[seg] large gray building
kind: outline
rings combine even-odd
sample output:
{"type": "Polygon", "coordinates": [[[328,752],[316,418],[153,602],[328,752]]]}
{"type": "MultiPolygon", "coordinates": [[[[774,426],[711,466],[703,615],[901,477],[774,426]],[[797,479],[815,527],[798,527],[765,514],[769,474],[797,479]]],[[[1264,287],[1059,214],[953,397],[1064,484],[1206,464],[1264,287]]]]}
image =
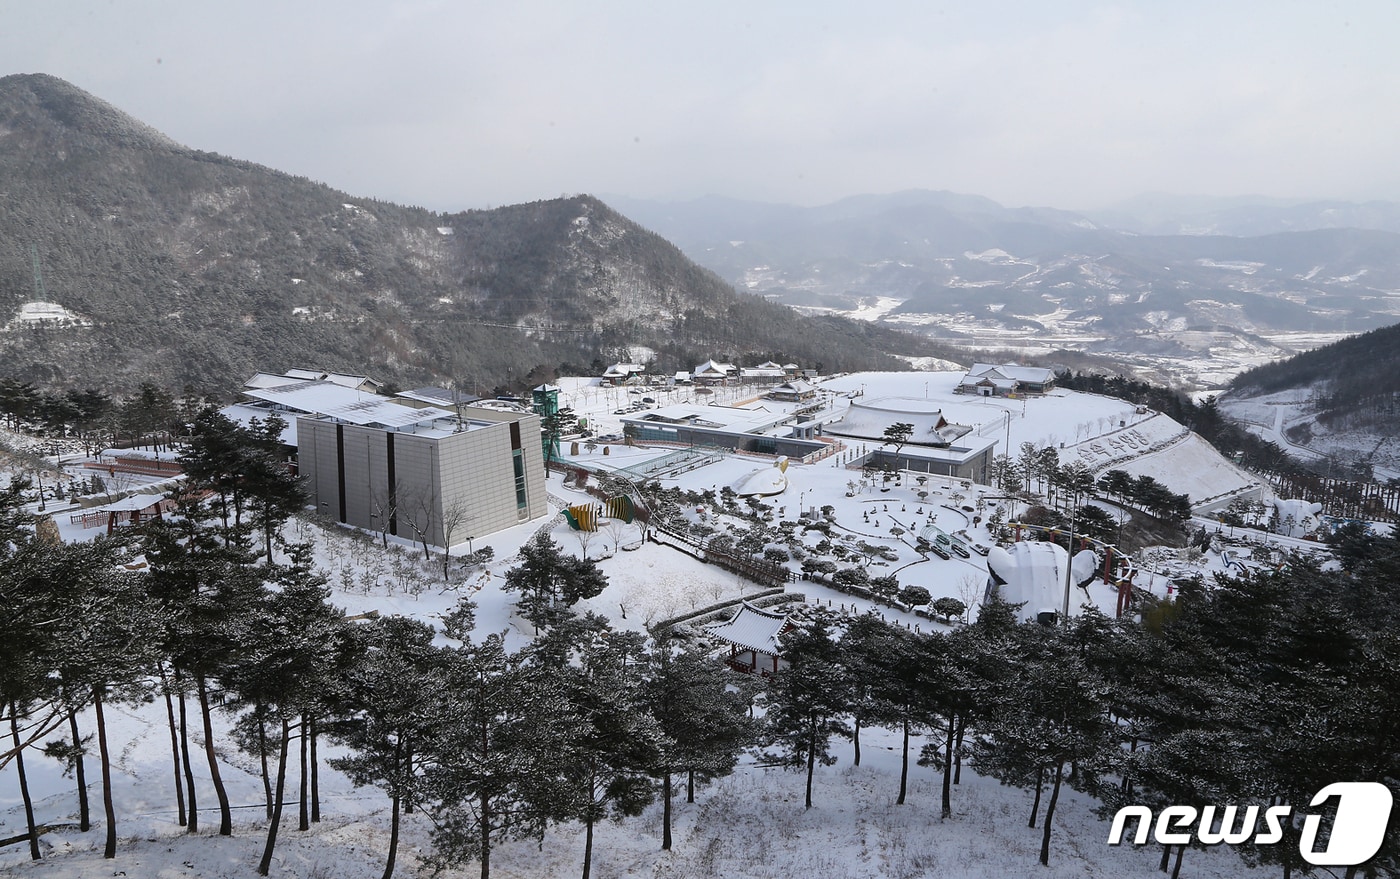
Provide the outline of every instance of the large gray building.
{"type": "Polygon", "coordinates": [[[539,416],[515,409],[465,405],[459,392],[426,388],[390,399],[374,392],[377,383],[363,377],[308,372],[307,376],[259,374],[244,387],[245,401],[221,410],[244,425],[275,412],[289,423],[282,440],[296,455],[298,469],[316,506],[342,523],[442,546],[464,542],[548,513],[539,416]]]}
{"type": "Polygon", "coordinates": [[[456,413],[428,405],[420,408],[379,397],[351,407],[297,418],[298,465],[314,504],[342,523],[444,546],[467,541],[548,514],[538,415],[461,406],[456,413]]]}

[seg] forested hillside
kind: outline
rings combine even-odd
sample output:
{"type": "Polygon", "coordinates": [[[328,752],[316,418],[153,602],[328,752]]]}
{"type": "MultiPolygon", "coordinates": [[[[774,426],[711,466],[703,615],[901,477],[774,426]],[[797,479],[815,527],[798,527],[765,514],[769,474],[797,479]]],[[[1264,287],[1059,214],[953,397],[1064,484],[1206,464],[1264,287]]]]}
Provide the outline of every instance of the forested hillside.
{"type": "Polygon", "coordinates": [[[1347,338],[1326,346],[1244,372],[1232,383],[1231,396],[1254,397],[1292,389],[1311,389],[1312,409],[1321,425],[1381,428],[1400,426],[1400,414],[1396,406],[1396,396],[1400,391],[1400,323],[1347,338]]]}
{"type": "Polygon", "coordinates": [[[542,380],[563,363],[585,370],[632,344],[658,349],[662,368],[688,368],[708,356],[778,358],[836,370],[899,366],[888,354],[944,354],[926,341],[842,320],[814,320],[734,292],[724,281],[686,259],[677,249],[588,195],[490,210],[443,214],[348,195],[318,183],[215,154],[187,149],[64,81],[38,74],[0,78],[0,355],[11,378],[43,384],[83,383],[121,392],[149,379],[167,387],[225,391],[256,370],[308,365],[370,374],[404,384],[455,380],[486,387],[542,380]],[[69,313],[65,320],[20,319],[25,302],[55,302],[69,313]]]}

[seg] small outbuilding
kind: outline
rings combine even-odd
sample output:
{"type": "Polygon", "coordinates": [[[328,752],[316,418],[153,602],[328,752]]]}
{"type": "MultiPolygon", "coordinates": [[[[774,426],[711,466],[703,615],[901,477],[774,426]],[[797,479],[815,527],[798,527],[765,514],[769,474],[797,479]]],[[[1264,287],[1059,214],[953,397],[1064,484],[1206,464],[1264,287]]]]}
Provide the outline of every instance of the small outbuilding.
{"type": "Polygon", "coordinates": [[[747,602],[742,602],[737,612],[729,621],[704,627],[711,636],[730,645],[730,654],[726,661],[734,669],[741,672],[771,675],[787,667],[787,662],[780,657],[779,637],[793,627],[787,615],[761,609],[747,602]]]}

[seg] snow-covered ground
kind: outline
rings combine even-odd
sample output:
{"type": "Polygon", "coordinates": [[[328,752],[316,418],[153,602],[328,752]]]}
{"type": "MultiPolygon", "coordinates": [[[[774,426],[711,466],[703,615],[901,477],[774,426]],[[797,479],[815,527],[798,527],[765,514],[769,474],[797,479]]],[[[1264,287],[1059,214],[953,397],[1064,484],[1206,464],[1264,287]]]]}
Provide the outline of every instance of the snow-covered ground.
{"type": "MultiPolygon", "coordinates": [[[[862,766],[854,767],[850,743],[836,745],[837,765],[816,771],[812,810],[803,809],[803,775],[744,763],[732,777],[698,788],[695,804],[685,804],[683,789],[675,805],[675,845],[670,853],[660,851],[660,805],[621,823],[598,825],[592,874],[600,879],[625,877],[771,879],[798,877],[1005,879],[1027,875],[1055,879],[1152,879],[1157,873],[1157,847],[1107,846],[1108,825],[1092,816],[1093,801],[1067,789],[1058,803],[1048,869],[1037,864],[1041,830],[1027,828],[1032,793],[1001,786],[966,769],[953,794],[953,818],[939,821],[940,775],[913,765],[906,805],[897,805],[900,742],[895,735],[876,729],[862,731],[862,766]]],[[[116,711],[113,726],[124,756],[116,775],[122,839],[115,861],[101,859],[101,821],[88,834],[66,831],[45,835],[46,860],[30,862],[22,845],[0,850],[0,873],[19,879],[88,879],[99,876],[236,879],[253,875],[263,844],[261,789],[249,767],[224,766],[237,809],[233,838],[222,839],[206,828],[196,838],[183,834],[166,807],[170,771],[155,736],[164,732],[130,711],[116,711]]],[[[270,876],[329,879],[380,876],[388,839],[388,803],[376,789],[352,789],[338,773],[322,768],[323,822],[300,834],[293,820],[282,830],[270,876]]],[[[493,852],[492,875],[504,879],[565,879],[579,875],[583,847],[582,828],[573,824],[551,829],[542,841],[505,842],[493,852]]],[[[1211,851],[1186,853],[1182,873],[1197,879],[1235,879],[1253,874],[1226,845],[1211,851]]],[[[405,817],[396,876],[412,876],[429,844],[427,819],[417,814],[405,817]]],[[[55,791],[40,804],[52,818],[72,812],[69,785],[47,775],[42,783],[55,791]]],[[[477,876],[476,865],[443,874],[450,879],[477,876]]]]}
{"type": "Polygon", "coordinates": [[[21,304],[18,310],[4,327],[5,330],[15,330],[38,325],[63,326],[91,326],[90,320],[69,310],[60,304],[46,301],[29,301],[21,304]]]}
{"type": "MultiPolygon", "coordinates": [[[[863,740],[864,765],[851,767],[849,746],[838,746],[839,764],[818,772],[814,809],[802,808],[802,777],[746,762],[733,777],[701,790],[695,805],[678,804],[676,849],[659,851],[659,806],[632,820],[600,827],[594,866],[596,877],[954,876],[1148,877],[1156,874],[1157,851],[1107,846],[1107,825],[1092,816],[1093,803],[1072,793],[1061,799],[1049,870],[1037,867],[1039,832],[1025,827],[1032,796],[964,771],[950,822],[937,821],[937,779],[929,769],[914,768],[909,805],[893,805],[898,782],[897,739],[882,730],[868,730],[863,740]]],[[[490,544],[496,561],[444,585],[440,557],[394,539],[387,550],[374,537],[302,520],[288,525],[288,538],[311,542],[334,591],[333,601],[350,613],[400,614],[434,622],[466,594],[477,603],[477,634],[504,632],[513,648],[525,644],[533,629],[513,612],[514,597],[500,588],[521,544],[544,529],[567,551],[599,559],[610,586],[583,606],[639,631],[648,624],[756,592],[755,585],[668,547],[641,541],[637,525],[606,529],[582,540],[558,514],[454,547],[455,556],[490,544]]],[[[219,733],[221,768],[237,808],[234,838],[182,835],[169,809],[171,768],[163,705],[113,706],[114,788],[122,843],[115,862],[101,860],[101,822],[87,835],[64,829],[42,837],[46,860],[31,864],[22,844],[0,849],[0,874],[65,879],[102,875],[217,877],[250,875],[262,845],[261,786],[254,763],[219,733]]],[[[772,524],[829,504],[833,509],[832,541],[886,545],[894,558],[873,560],[869,571],[974,605],[987,581],[983,557],[943,559],[916,553],[913,538],[929,526],[989,544],[991,535],[973,519],[1007,503],[991,488],[938,477],[884,485],[845,467],[839,457],[788,468],[783,493],[766,499],[772,524]]],[[[1171,482],[1199,469],[1213,485],[1226,476],[1203,467],[1220,456],[1185,441],[1150,448],[1174,430],[1121,400],[1067,392],[1025,400],[986,400],[950,394],[961,373],[866,373],[825,382],[834,399],[861,391],[868,397],[946,398],[948,417],[1004,442],[1066,443],[1065,453],[1140,426],[1144,456],[1118,466],[1171,482]]],[[[388,800],[375,789],[355,790],[339,772],[322,767],[325,821],[306,834],[284,827],[272,875],[336,877],[378,876],[388,835],[388,800]]],[[[568,825],[550,831],[543,844],[505,843],[492,859],[496,876],[563,877],[578,874],[583,831],[568,825]]],[[[564,379],[561,396],[601,434],[621,431],[613,411],[638,396],[585,379],[564,379]]],[[[77,809],[71,781],[62,777],[57,763],[31,751],[27,758],[41,822],[71,822],[77,809]]],[[[724,456],[660,482],[697,493],[731,486],[774,463],[758,457],[724,456]]],[[[942,628],[944,624],[805,581],[790,586],[810,603],[876,613],[907,627],[942,628]]],[[[1164,594],[1171,574],[1225,569],[1222,557],[1171,550],[1154,554],[1140,585],[1164,594]]],[[[631,448],[614,442],[578,451],[577,462],[601,469],[627,467],[675,450],[631,448]]],[[[1186,872],[1195,877],[1237,877],[1248,872],[1233,852],[1187,854],[1186,872]]],[[[22,832],[23,820],[12,766],[0,773],[0,839],[22,832]]],[[[415,814],[406,823],[399,875],[411,875],[428,842],[425,818],[415,814]]],[[[557,504],[593,502],[552,475],[547,489],[557,504]]],[[[1114,592],[1100,583],[1075,598],[1113,612],[1114,592]]],[[[54,517],[65,539],[82,539],[94,533],[62,512],[54,517]]],[[[730,404],[753,398],[754,389],[718,389],[713,397],[730,404]]],[[[663,403],[691,397],[690,389],[647,391],[663,403]]],[[[213,800],[206,778],[196,766],[202,804],[213,800]]],[[[802,541],[809,550],[822,535],[808,531],[802,541]]]]}

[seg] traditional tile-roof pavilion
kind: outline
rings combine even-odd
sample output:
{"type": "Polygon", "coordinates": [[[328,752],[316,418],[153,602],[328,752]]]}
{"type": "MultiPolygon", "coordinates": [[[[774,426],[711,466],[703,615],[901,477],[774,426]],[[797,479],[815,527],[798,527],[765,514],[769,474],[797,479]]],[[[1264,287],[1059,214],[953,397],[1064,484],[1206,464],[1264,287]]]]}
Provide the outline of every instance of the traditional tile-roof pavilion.
{"type": "Polygon", "coordinates": [[[772,362],[755,367],[739,368],[739,375],[741,380],[747,383],[777,383],[786,378],[786,374],[781,366],[772,362]]]}
{"type": "Polygon", "coordinates": [[[645,371],[645,365],[630,363],[616,363],[611,365],[604,371],[602,378],[614,384],[626,383],[634,377],[642,375],[645,371]]]}
{"type": "Polygon", "coordinates": [[[761,609],[747,602],[742,602],[736,614],[729,621],[705,627],[710,635],[730,645],[731,651],[728,661],[732,668],[750,673],[756,672],[766,675],[777,672],[781,666],[779,636],[792,627],[787,615],[761,609]]]}
{"type": "Polygon", "coordinates": [[[828,433],[883,443],[886,430],[895,423],[907,423],[913,428],[909,442],[916,446],[946,447],[972,430],[970,426],[951,423],[945,416],[941,404],[920,399],[908,398],[883,397],[874,399],[854,401],[840,419],[830,422],[826,428],[828,433]]]}
{"type": "Polygon", "coordinates": [[[736,368],[731,364],[717,362],[712,359],[695,367],[691,374],[692,380],[698,382],[717,382],[724,381],[736,372],[736,368]]]}
{"type": "Polygon", "coordinates": [[[800,402],[814,398],[817,393],[816,387],[803,379],[793,379],[773,387],[768,393],[768,396],[777,400],[795,402],[800,402]]]}
{"type": "Polygon", "coordinates": [[[955,390],[964,393],[972,393],[987,396],[1000,396],[1018,392],[1031,393],[1043,393],[1054,387],[1054,370],[1040,367],[1024,367],[1013,364],[996,364],[974,363],[955,390]]]}
{"type": "Polygon", "coordinates": [[[969,425],[951,422],[946,418],[942,403],[920,399],[885,397],[876,399],[853,401],[841,418],[824,424],[826,434],[864,441],[861,446],[868,446],[868,460],[900,469],[942,475],[985,483],[997,438],[969,425]],[[898,449],[888,443],[885,432],[896,423],[909,424],[913,429],[908,442],[898,449]]]}

